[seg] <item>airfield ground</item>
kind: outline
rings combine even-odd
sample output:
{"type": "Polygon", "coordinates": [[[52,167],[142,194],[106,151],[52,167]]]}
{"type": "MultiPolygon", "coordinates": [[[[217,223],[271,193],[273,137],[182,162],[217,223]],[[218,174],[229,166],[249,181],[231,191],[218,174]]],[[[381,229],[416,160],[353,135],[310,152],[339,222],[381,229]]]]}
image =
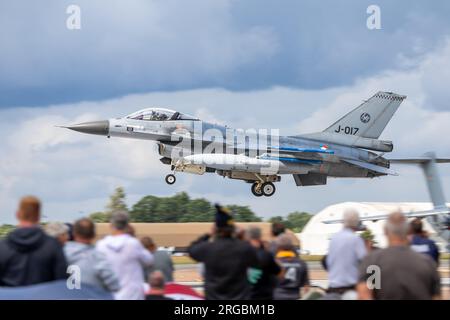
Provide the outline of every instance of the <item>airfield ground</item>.
{"type": "MultiPolygon", "coordinates": [[[[174,257],[175,267],[175,281],[179,283],[189,285],[198,291],[202,291],[203,280],[199,273],[199,265],[188,257],[184,256],[180,257],[174,257]]],[[[319,257],[310,257],[308,260],[306,258],[310,273],[311,284],[326,288],[328,284],[326,271],[322,268],[319,257]]],[[[439,271],[441,275],[442,283],[442,290],[443,298],[450,301],[450,277],[449,260],[441,260],[439,271]]]]}

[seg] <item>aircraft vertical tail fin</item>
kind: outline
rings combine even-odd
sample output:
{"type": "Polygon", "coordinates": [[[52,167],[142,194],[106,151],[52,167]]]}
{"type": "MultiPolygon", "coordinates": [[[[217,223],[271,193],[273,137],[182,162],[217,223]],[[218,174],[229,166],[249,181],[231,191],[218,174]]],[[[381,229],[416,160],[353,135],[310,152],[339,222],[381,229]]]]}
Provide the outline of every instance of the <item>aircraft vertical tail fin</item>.
{"type": "Polygon", "coordinates": [[[406,96],[400,95],[390,92],[384,92],[380,91],[356,108],[327,128],[324,132],[336,133],[341,134],[357,136],[374,139],[378,139],[388,123],[406,96]]]}

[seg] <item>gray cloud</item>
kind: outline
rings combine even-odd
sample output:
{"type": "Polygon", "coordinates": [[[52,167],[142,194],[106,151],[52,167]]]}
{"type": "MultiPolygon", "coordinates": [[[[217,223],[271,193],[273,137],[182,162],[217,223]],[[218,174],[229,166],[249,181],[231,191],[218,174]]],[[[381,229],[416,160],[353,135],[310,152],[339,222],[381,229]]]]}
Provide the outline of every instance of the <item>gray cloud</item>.
{"type": "MultiPolygon", "coordinates": [[[[449,50],[450,44],[446,44],[417,61],[416,67],[401,71],[386,71],[374,76],[360,79],[353,85],[320,90],[309,90],[278,87],[257,91],[235,92],[222,89],[206,89],[140,94],[96,102],[85,102],[36,108],[13,108],[0,111],[0,133],[2,137],[0,165],[0,222],[12,222],[16,203],[20,196],[31,193],[36,194],[44,200],[46,214],[51,219],[68,220],[103,208],[108,196],[117,185],[123,185],[128,192],[130,205],[145,194],[168,195],[184,190],[196,197],[205,197],[212,201],[249,205],[259,214],[265,216],[283,214],[296,210],[315,212],[330,204],[346,201],[429,201],[422,175],[418,168],[394,167],[401,175],[397,177],[386,177],[370,180],[346,179],[331,179],[327,187],[297,188],[290,176],[284,176],[282,182],[277,185],[278,192],[274,197],[259,199],[250,194],[249,185],[238,181],[226,180],[216,175],[198,176],[181,173],[175,186],[168,186],[162,181],[168,169],[159,162],[154,143],[150,142],[89,136],[54,127],[55,125],[121,116],[143,107],[155,105],[164,106],[229,124],[235,127],[280,128],[282,135],[321,130],[378,90],[391,90],[408,96],[381,137],[395,141],[395,150],[392,157],[421,155],[425,151],[436,150],[440,156],[450,157],[450,126],[450,109],[428,102],[438,95],[442,101],[449,100],[448,91],[436,91],[426,80],[430,73],[439,74],[450,68],[449,50]]],[[[444,164],[440,168],[445,188],[450,182],[450,168],[444,164]]],[[[450,199],[450,189],[446,187],[446,195],[450,199]]]]}
{"type": "Polygon", "coordinates": [[[450,25],[448,21],[450,3],[443,1],[428,3],[421,1],[377,1],[382,11],[382,30],[370,31],[366,28],[366,8],[372,1],[350,0],[339,6],[333,1],[257,0],[240,1],[224,0],[163,1],[149,0],[118,1],[83,0],[44,1],[34,2],[18,0],[0,2],[0,36],[2,47],[0,54],[0,107],[45,105],[90,100],[101,100],[133,93],[188,90],[196,88],[222,87],[227,89],[244,91],[269,88],[275,86],[314,89],[320,89],[351,85],[357,78],[364,78],[386,69],[410,69],[410,63],[436,46],[442,38],[449,34],[450,25]],[[66,7],[72,3],[80,5],[82,12],[82,30],[70,31],[65,28],[66,7]]]}

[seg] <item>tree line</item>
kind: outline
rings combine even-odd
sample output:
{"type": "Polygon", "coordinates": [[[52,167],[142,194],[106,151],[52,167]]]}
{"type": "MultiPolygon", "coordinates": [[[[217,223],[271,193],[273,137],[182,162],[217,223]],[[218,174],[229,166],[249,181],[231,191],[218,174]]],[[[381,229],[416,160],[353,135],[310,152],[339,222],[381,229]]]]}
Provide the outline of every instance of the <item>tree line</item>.
{"type": "MultiPolygon", "coordinates": [[[[131,222],[159,222],[163,223],[174,222],[214,222],[215,210],[214,204],[203,198],[191,199],[187,193],[183,192],[167,197],[159,197],[151,195],[146,196],[141,199],[130,208],[127,208],[125,200],[125,193],[122,187],[118,187],[111,196],[104,212],[95,212],[89,216],[96,222],[108,222],[113,211],[125,211],[129,213],[131,222]]],[[[258,222],[262,221],[248,206],[230,205],[225,206],[231,210],[236,221],[245,222],[258,222]]]]}
{"type": "MultiPolygon", "coordinates": [[[[123,187],[117,187],[110,197],[104,211],[92,213],[88,216],[96,222],[109,222],[112,212],[119,210],[128,212],[130,217],[130,222],[152,222],[156,223],[183,222],[214,222],[215,210],[214,204],[203,198],[191,199],[187,193],[183,192],[167,197],[159,197],[151,195],[146,196],[141,199],[129,209],[126,203],[126,195],[123,187]]],[[[270,222],[281,222],[288,228],[296,232],[301,232],[304,227],[311,217],[311,214],[304,212],[293,212],[284,217],[279,215],[273,217],[268,220],[270,222]]],[[[238,222],[260,222],[264,220],[257,216],[248,206],[232,205],[226,205],[227,208],[233,212],[234,220],[238,222]]],[[[4,236],[14,227],[10,225],[2,225],[0,228],[0,237],[4,236]]]]}

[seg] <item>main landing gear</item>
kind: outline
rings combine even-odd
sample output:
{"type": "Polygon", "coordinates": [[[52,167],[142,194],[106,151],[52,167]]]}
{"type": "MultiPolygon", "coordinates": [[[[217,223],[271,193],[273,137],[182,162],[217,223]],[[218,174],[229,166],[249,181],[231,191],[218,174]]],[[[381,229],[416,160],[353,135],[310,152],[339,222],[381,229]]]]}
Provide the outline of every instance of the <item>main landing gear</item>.
{"type": "Polygon", "coordinates": [[[175,183],[176,182],[176,178],[174,174],[168,174],[167,176],[166,174],[165,180],[167,184],[171,185],[175,183]]]}
{"type": "Polygon", "coordinates": [[[269,197],[273,195],[274,194],[276,190],[275,185],[271,182],[266,182],[262,183],[260,182],[256,182],[252,184],[251,190],[254,195],[258,197],[265,196],[269,197]]]}

